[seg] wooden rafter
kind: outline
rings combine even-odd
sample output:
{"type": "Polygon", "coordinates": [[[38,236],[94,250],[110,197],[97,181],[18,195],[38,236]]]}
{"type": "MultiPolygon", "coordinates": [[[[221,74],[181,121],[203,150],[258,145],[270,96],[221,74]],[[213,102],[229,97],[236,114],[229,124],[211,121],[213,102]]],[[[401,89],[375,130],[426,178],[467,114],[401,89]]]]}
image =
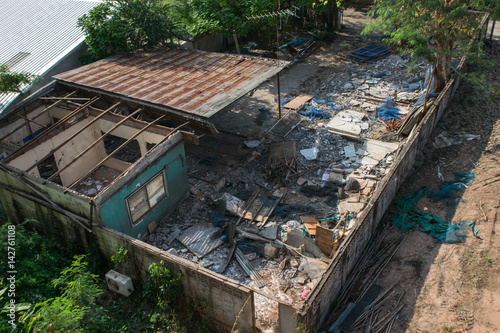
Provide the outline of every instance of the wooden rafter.
{"type": "Polygon", "coordinates": [[[68,97],[69,96],[64,97],[60,97],[54,96],[56,97],[41,97],[38,99],[45,100],[50,100],[67,101],[71,100],[80,101],[87,101],[91,99],[92,98],[86,98],[68,97]]]}
{"type": "Polygon", "coordinates": [[[85,130],[91,126],[97,121],[117,107],[122,103],[118,102],[106,110],[103,110],[101,114],[96,117],[86,125],[72,135],[63,142],[57,146],[55,147],[42,158],[37,161],[37,162],[26,169],[24,171],[28,172],[35,167],[36,167],[41,163],[48,157],[68,143],[85,130]]]}
{"type": "Polygon", "coordinates": [[[140,130],[127,140],[110,154],[107,156],[89,171],[69,186],[68,185],[68,189],[72,189],[73,188],[88,177],[90,175],[101,166],[109,159],[115,154],[117,153],[150,127],[154,125],[157,122],[165,117],[167,115],[161,116],[163,117],[158,118],[140,130]]]}
{"type": "Polygon", "coordinates": [[[5,162],[8,163],[28,150],[34,148],[42,136],[45,136],[54,131],[61,125],[86,108],[86,107],[100,99],[100,97],[94,97],[93,99],[85,103],[80,107],[75,110],[59,120],[56,124],[45,130],[37,136],[37,140],[33,140],[11,155],[6,158],[5,162]]]}
{"type": "MultiPolygon", "coordinates": [[[[31,121],[32,121],[37,118],[49,111],[54,107],[61,103],[63,101],[58,101],[45,108],[43,111],[36,115],[32,118],[25,117],[31,121]]],[[[5,135],[0,138],[0,141],[4,140],[8,137],[16,132],[20,129],[27,125],[27,123],[25,122],[14,129],[5,135]]],[[[70,96],[73,94],[77,92],[75,90],[68,95],[66,96],[70,96]]]]}
{"type": "Polygon", "coordinates": [[[142,111],[142,108],[139,108],[139,109],[132,113],[128,116],[123,119],[114,126],[100,137],[96,140],[88,147],[67,164],[60,169],[58,171],[48,178],[49,181],[53,180],[56,177],[63,171],[65,170],[74,163],[78,160],[106,137],[117,128],[120,126],[129,119],[133,117],[135,115],[142,111]]]}
{"type": "Polygon", "coordinates": [[[28,118],[28,117],[17,114],[14,115],[26,121],[27,122],[31,122],[37,125],[44,127],[46,127],[46,125],[40,123],[34,120],[34,118],[28,118]]]}

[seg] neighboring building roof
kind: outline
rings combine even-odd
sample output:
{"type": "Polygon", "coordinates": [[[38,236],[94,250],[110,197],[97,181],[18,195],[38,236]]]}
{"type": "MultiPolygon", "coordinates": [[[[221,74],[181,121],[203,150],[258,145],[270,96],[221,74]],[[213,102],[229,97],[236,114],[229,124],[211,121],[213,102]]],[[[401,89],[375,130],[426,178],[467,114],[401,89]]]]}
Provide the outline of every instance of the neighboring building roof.
{"type": "Polygon", "coordinates": [[[140,101],[154,104],[198,116],[209,117],[236,100],[282,70],[290,62],[246,56],[207,52],[177,48],[170,48],[162,50],[114,56],[55,76],[56,80],[69,84],[90,88],[95,91],[108,92],[140,101]]]}
{"type": "MultiPolygon", "coordinates": [[[[77,27],[77,19],[87,13],[94,7],[102,3],[98,1],[56,0],[0,0],[0,63],[7,64],[10,70],[17,72],[25,72],[42,76],[51,69],[62,59],[85,40],[81,29],[77,27]]],[[[8,94],[0,94],[0,114],[20,94],[10,93],[8,94]]]]}

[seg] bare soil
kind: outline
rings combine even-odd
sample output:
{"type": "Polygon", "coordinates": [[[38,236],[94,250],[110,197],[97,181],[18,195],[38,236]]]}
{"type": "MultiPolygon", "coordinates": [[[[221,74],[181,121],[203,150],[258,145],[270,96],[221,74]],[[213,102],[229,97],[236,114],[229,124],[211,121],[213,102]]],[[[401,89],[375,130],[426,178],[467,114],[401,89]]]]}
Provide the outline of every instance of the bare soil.
{"type": "MultiPolygon", "coordinates": [[[[443,201],[431,202],[426,196],[417,203],[416,208],[436,215],[450,223],[464,221],[475,222],[479,238],[473,237],[471,233],[464,243],[443,244],[426,234],[414,229],[404,234],[397,228],[393,228],[383,241],[381,248],[393,241],[407,235],[406,240],[375,282],[386,289],[396,282],[394,297],[384,304],[385,309],[380,312],[378,320],[382,318],[385,312],[393,308],[399,296],[403,295],[401,302],[404,306],[394,323],[391,332],[500,332],[500,232],[498,222],[500,203],[500,100],[491,101],[483,91],[476,88],[466,81],[462,81],[447,113],[442,119],[417,161],[410,176],[406,179],[382,223],[389,224],[397,213],[397,201],[424,186],[436,191],[441,183],[440,175],[446,180],[453,180],[453,172],[475,172],[475,178],[463,192],[454,191],[457,204],[447,203],[443,201]],[[435,149],[431,144],[435,136],[444,131],[463,142],[441,149],[435,149]],[[467,141],[462,134],[480,135],[480,139],[467,141]]],[[[492,68],[489,74],[492,81],[498,82],[500,55],[498,45],[491,55],[497,65],[492,68]]],[[[322,329],[327,330],[339,314],[334,312],[322,329]]],[[[365,332],[368,327],[362,327],[352,332],[365,332]]]]}

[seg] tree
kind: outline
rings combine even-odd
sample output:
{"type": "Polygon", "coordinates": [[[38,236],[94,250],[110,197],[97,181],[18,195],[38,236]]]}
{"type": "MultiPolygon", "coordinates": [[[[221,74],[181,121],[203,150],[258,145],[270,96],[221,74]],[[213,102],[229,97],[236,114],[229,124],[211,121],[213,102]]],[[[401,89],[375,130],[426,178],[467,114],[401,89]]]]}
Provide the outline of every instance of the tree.
{"type": "Polygon", "coordinates": [[[232,35],[234,29],[236,34],[240,36],[245,36],[248,31],[248,26],[255,23],[255,21],[250,21],[246,18],[258,14],[264,14],[275,10],[274,1],[264,0],[193,0],[188,2],[193,9],[193,18],[199,22],[195,27],[193,33],[197,34],[204,33],[210,33],[219,32],[228,37],[232,35]]]}
{"type": "Polygon", "coordinates": [[[30,84],[37,80],[38,76],[27,73],[23,73],[11,72],[5,64],[0,64],[0,93],[6,93],[13,92],[20,93],[26,85],[30,84]]]}
{"type": "Polygon", "coordinates": [[[105,2],[94,8],[87,14],[83,15],[78,21],[78,26],[82,28],[88,48],[88,56],[82,58],[83,62],[87,63],[119,53],[126,53],[138,50],[148,50],[162,46],[172,42],[182,31],[178,22],[174,22],[171,18],[173,11],[173,2],[158,0],[119,0],[105,2]]]}
{"type": "Polygon", "coordinates": [[[483,9],[484,2],[466,0],[417,0],[409,2],[405,0],[378,0],[369,12],[376,17],[366,25],[362,33],[366,34],[381,29],[385,34],[385,40],[399,48],[404,53],[409,53],[413,56],[421,56],[436,66],[437,87],[435,91],[440,91],[450,79],[452,58],[481,51],[477,44],[471,45],[469,42],[481,18],[481,14],[470,9],[483,9]]]}

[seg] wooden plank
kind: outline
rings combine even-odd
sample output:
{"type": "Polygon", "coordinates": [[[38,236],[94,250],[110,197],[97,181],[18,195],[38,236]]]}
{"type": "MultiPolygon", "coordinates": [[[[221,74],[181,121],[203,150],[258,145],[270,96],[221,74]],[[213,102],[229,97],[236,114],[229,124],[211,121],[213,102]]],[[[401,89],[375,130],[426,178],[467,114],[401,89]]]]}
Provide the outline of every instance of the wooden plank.
{"type": "Polygon", "coordinates": [[[285,103],[284,108],[294,109],[294,110],[299,108],[299,107],[313,98],[315,96],[309,95],[302,95],[295,98],[286,104],[285,103]]]}
{"type": "Polygon", "coordinates": [[[333,237],[334,233],[333,230],[328,229],[323,227],[319,224],[316,228],[316,234],[315,241],[318,246],[326,255],[330,255],[333,245],[333,237]]]}
{"type": "Polygon", "coordinates": [[[316,227],[320,225],[316,217],[310,216],[302,216],[301,219],[305,226],[311,236],[315,236],[316,234],[316,227]]]}

